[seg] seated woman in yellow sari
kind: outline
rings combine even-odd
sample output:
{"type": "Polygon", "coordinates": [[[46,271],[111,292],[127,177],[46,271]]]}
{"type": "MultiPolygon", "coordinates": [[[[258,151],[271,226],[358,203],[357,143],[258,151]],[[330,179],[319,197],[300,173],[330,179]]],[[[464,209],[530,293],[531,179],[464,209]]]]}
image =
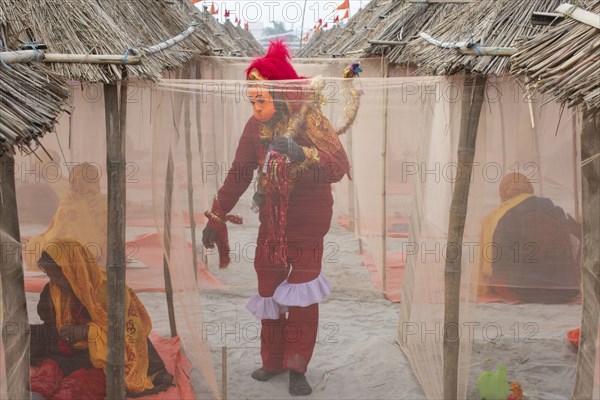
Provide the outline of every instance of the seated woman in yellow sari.
{"type": "Polygon", "coordinates": [[[550,199],[534,195],[533,186],[527,177],[518,173],[510,173],[501,180],[499,194],[502,203],[483,218],[481,227],[480,260],[481,269],[479,294],[509,302],[544,303],[567,303],[579,295],[580,279],[577,244],[581,238],[580,226],[559,207],[554,204],[550,199]]]}
{"type": "MultiPolygon", "coordinates": [[[[47,399],[57,400],[70,399],[103,399],[106,391],[104,370],[106,366],[107,336],[107,309],[108,293],[105,273],[100,270],[93,254],[78,241],[71,239],[58,239],[42,253],[38,266],[49,275],[50,280],[41,294],[37,312],[44,324],[31,326],[31,354],[32,374],[31,379],[32,391],[47,399]]],[[[152,325],[146,310],[133,291],[127,286],[125,312],[125,383],[128,397],[137,397],[162,391],[172,386],[173,378],[166,370],[163,362],[148,338],[152,325]]]]}
{"type": "Polygon", "coordinates": [[[65,197],[61,200],[54,216],[47,230],[43,234],[33,237],[28,241],[24,253],[25,257],[26,269],[30,271],[39,271],[37,263],[42,253],[46,247],[52,246],[56,239],[67,237],[76,239],[96,255],[97,260],[101,266],[104,266],[106,256],[107,208],[106,196],[100,192],[100,173],[97,167],[88,163],[77,164],[72,170],[70,177],[70,187],[65,197]]]}

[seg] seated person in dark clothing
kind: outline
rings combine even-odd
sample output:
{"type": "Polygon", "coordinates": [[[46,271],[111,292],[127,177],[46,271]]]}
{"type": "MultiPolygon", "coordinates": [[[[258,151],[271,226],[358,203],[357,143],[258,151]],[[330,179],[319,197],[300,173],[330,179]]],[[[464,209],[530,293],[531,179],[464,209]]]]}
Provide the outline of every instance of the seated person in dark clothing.
{"type": "Polygon", "coordinates": [[[533,186],[523,174],[513,173],[503,178],[500,185],[500,196],[502,203],[485,217],[482,222],[480,265],[481,269],[479,294],[498,297],[510,302],[545,303],[569,303],[580,293],[580,273],[578,251],[581,235],[581,228],[575,221],[549,199],[533,195],[533,186]]]}
{"type": "MultiPolygon", "coordinates": [[[[107,305],[108,297],[105,273],[99,269],[95,256],[75,239],[58,239],[42,253],[38,266],[49,276],[50,281],[43,289],[37,309],[43,324],[31,325],[31,362],[32,366],[31,383],[32,391],[47,399],[57,400],[68,399],[103,399],[106,394],[106,379],[105,375],[108,326],[107,305]]],[[[126,287],[125,324],[125,384],[128,397],[137,397],[160,392],[173,385],[173,376],[166,371],[164,364],[148,338],[152,325],[145,308],[131,289],[126,287]]]]}

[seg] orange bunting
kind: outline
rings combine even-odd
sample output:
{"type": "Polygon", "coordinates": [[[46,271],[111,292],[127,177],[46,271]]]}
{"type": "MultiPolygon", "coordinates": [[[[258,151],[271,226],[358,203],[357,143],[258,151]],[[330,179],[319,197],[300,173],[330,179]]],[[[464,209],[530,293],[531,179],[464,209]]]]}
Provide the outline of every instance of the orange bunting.
{"type": "Polygon", "coordinates": [[[346,10],[345,14],[342,18],[342,20],[344,19],[348,19],[349,17],[349,10],[346,10]]]}
{"type": "Polygon", "coordinates": [[[341,5],[336,8],[336,10],[348,10],[350,8],[349,1],[350,0],[344,0],[344,1],[341,5]]]}

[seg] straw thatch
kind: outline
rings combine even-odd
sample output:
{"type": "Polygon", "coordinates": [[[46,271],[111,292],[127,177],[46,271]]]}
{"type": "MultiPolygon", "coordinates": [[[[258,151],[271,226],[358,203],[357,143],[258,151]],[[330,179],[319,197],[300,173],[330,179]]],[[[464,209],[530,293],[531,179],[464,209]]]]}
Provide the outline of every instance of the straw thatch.
{"type": "MultiPolygon", "coordinates": [[[[405,2],[404,6],[398,10],[390,21],[387,28],[380,33],[374,40],[385,41],[399,41],[404,44],[390,46],[386,58],[393,64],[412,65],[417,62],[409,56],[405,56],[405,48],[408,43],[418,38],[420,32],[427,32],[435,25],[442,21],[450,15],[456,15],[464,12],[474,5],[473,3],[411,3],[405,2]]],[[[380,46],[374,46],[371,52],[381,54],[383,50],[380,46]]]]}
{"type": "Polygon", "coordinates": [[[261,55],[263,51],[262,47],[250,32],[240,27],[236,27],[228,20],[223,24],[219,23],[216,18],[204,9],[199,16],[201,24],[199,28],[203,36],[209,41],[211,48],[216,55],[225,56],[252,56],[261,55]]]}
{"type": "Polygon", "coordinates": [[[388,23],[386,22],[394,10],[402,6],[403,1],[391,0],[371,0],[366,7],[353,16],[343,28],[342,35],[338,40],[334,41],[334,45],[328,49],[329,56],[338,57],[346,56],[355,57],[363,57],[365,52],[369,47],[369,40],[376,36],[388,23]]]}
{"type": "MultiPolygon", "coordinates": [[[[0,64],[0,157],[6,152],[13,151],[14,147],[23,148],[34,146],[39,138],[45,133],[52,130],[56,119],[66,105],[69,94],[68,88],[63,79],[40,65],[12,65],[0,64]]],[[[6,27],[6,16],[0,7],[0,31],[4,31],[6,27]]]]}
{"type": "Polygon", "coordinates": [[[398,64],[410,64],[412,60],[402,57],[406,44],[417,37],[420,32],[428,29],[451,14],[456,13],[467,7],[472,7],[473,3],[431,3],[402,0],[372,0],[365,8],[351,18],[347,25],[343,27],[334,40],[328,40],[325,44],[315,43],[325,41],[319,36],[315,35],[301,54],[304,57],[317,57],[325,55],[334,56],[348,56],[362,58],[378,56],[385,56],[390,62],[398,64]],[[318,51],[312,50],[318,47],[318,51]]]}
{"type": "MultiPolygon", "coordinates": [[[[471,42],[474,49],[481,47],[491,47],[504,48],[517,47],[525,41],[538,35],[548,27],[533,26],[530,21],[533,11],[552,12],[563,0],[497,0],[495,1],[482,1],[451,10],[438,17],[433,25],[423,31],[439,41],[448,42],[471,42]]],[[[407,44],[402,55],[394,60],[399,63],[415,63],[422,74],[448,75],[466,71],[488,75],[502,75],[509,71],[509,56],[487,56],[465,55],[454,49],[441,48],[431,44],[420,37],[407,44]]]]}
{"type": "Polygon", "coordinates": [[[248,57],[264,55],[264,50],[260,43],[256,39],[251,32],[239,26],[235,26],[228,18],[222,25],[224,29],[235,44],[236,48],[231,55],[247,56],[248,57]]]}
{"type": "MultiPolygon", "coordinates": [[[[199,11],[188,1],[107,0],[100,2],[93,0],[44,0],[28,1],[0,0],[0,6],[4,11],[8,20],[6,28],[1,33],[0,39],[8,49],[16,49],[26,44],[45,45],[48,53],[69,54],[125,54],[128,49],[153,45],[174,37],[188,28],[197,19],[193,14],[199,11]]],[[[143,58],[143,64],[129,69],[130,76],[150,80],[160,80],[162,70],[177,69],[196,54],[210,54],[210,43],[197,31],[184,41],[164,51],[143,58]]],[[[52,70],[68,78],[88,82],[111,82],[121,78],[121,68],[115,65],[111,66],[82,64],[52,64],[52,70]]]]}
{"type": "MultiPolygon", "coordinates": [[[[600,110],[600,30],[567,17],[565,20],[542,35],[525,43],[512,58],[511,74],[523,77],[530,87],[544,93],[551,93],[561,102],[566,103],[569,107],[584,103],[589,110],[600,110]]],[[[595,13],[600,13],[600,0],[586,1],[580,6],[595,13]]]]}
{"type": "Polygon", "coordinates": [[[298,51],[294,55],[295,57],[302,58],[311,58],[329,56],[331,55],[330,50],[342,36],[343,28],[337,25],[336,25],[331,28],[326,30],[322,29],[315,33],[307,43],[298,51]]]}

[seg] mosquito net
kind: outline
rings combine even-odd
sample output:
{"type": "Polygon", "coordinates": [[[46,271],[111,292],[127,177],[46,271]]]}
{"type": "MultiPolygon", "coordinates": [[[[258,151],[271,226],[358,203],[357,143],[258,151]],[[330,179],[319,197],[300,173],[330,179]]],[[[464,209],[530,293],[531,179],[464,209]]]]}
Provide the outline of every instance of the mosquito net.
{"type": "MultiPolygon", "coordinates": [[[[339,78],[351,60],[295,60],[299,74],[310,78],[301,81],[249,83],[243,79],[250,60],[205,58],[155,85],[130,81],[127,106],[126,225],[127,247],[126,280],[136,310],[145,309],[150,319],[129,319],[131,326],[151,331],[148,345],[131,348],[150,361],[161,359],[177,383],[172,398],[215,398],[220,397],[277,398],[288,395],[285,387],[269,386],[252,381],[248,374],[260,365],[260,323],[243,306],[258,289],[253,267],[259,221],[252,207],[257,184],[255,178],[232,210],[245,218],[242,226],[228,224],[231,266],[220,270],[218,251],[202,249],[202,229],[208,221],[205,215],[233,163],[243,130],[253,113],[247,90],[261,88],[282,96],[291,115],[306,106],[322,109],[322,114],[338,132],[351,166],[350,173],[333,186],[333,220],[323,245],[324,274],[329,276],[333,292],[323,305],[315,354],[307,375],[321,398],[397,398],[401,392],[408,398],[442,398],[443,374],[444,270],[450,206],[454,188],[463,96],[463,78],[418,77],[405,69],[393,70],[376,59],[363,61],[360,79],[339,78]]],[[[540,96],[526,102],[519,84],[507,78],[489,78],[481,114],[463,246],[460,310],[459,398],[476,398],[478,375],[503,363],[509,381],[519,381],[527,395],[543,398],[569,396],[574,382],[576,351],[566,334],[580,325],[581,214],[578,139],[581,124],[577,115],[540,96]]],[[[30,324],[63,326],[94,322],[92,313],[70,316],[69,325],[47,316],[46,308],[87,309],[91,305],[77,296],[94,282],[68,278],[78,302],[62,303],[55,291],[45,289],[50,272],[41,272],[38,261],[51,245],[70,237],[84,245],[88,270],[105,269],[107,221],[105,119],[102,85],[72,84],[71,112],[63,115],[55,132],[46,136],[34,154],[16,156],[15,176],[30,324]]],[[[32,326],[32,383],[37,391],[58,389],[49,386],[44,362],[47,349],[65,345],[63,338],[43,336],[32,326]]],[[[80,339],[73,353],[63,357],[74,365],[87,345],[80,339]]],[[[302,204],[308,211],[323,204],[302,204]]],[[[2,389],[8,383],[2,371],[2,389]]]]}

